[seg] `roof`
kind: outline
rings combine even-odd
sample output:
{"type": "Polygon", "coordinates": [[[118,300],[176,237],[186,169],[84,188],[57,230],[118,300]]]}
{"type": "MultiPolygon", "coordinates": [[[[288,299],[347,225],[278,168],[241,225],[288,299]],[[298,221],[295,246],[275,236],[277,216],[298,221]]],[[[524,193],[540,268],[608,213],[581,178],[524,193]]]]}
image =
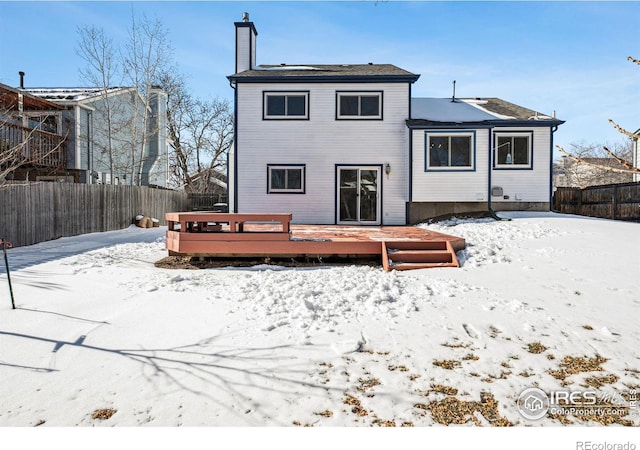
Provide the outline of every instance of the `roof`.
{"type": "MultiPolygon", "coordinates": [[[[104,89],[100,88],[79,87],[75,88],[31,88],[23,90],[34,96],[59,103],[71,103],[78,102],[100,96],[104,89]]],[[[134,89],[129,87],[114,87],[107,90],[107,94],[112,94],[120,91],[124,91],[134,89]]]]}
{"type": "Polygon", "coordinates": [[[22,101],[24,110],[27,111],[37,111],[58,110],[65,109],[59,105],[32,95],[28,92],[22,89],[13,88],[9,86],[0,83],[0,106],[12,110],[18,108],[18,94],[22,93],[23,97],[22,101]]]}
{"type": "Polygon", "coordinates": [[[565,122],[556,118],[506,101],[498,98],[457,98],[453,100],[449,98],[411,98],[411,118],[406,122],[410,126],[430,125],[483,124],[487,125],[504,124],[512,124],[525,122],[529,124],[536,124],[540,126],[549,126],[558,125],[565,122]]]}
{"type": "Polygon", "coordinates": [[[235,82],[256,82],[273,81],[286,82],[325,81],[376,81],[415,82],[420,76],[390,64],[369,64],[336,64],[332,65],[316,64],[289,65],[285,64],[275,65],[260,65],[253,69],[230,75],[228,79],[235,82]]]}

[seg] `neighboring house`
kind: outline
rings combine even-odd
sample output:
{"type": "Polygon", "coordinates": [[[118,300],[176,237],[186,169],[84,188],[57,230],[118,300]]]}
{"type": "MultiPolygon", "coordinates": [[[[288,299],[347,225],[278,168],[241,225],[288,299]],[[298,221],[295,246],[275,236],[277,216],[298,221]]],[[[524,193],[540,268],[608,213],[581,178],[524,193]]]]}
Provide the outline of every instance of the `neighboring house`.
{"type": "Polygon", "coordinates": [[[150,95],[150,103],[145,115],[144,103],[136,89],[131,87],[114,87],[107,90],[96,88],[29,88],[21,91],[64,107],[63,118],[70,123],[70,132],[67,138],[67,167],[81,174],[78,181],[82,183],[126,184],[152,185],[166,187],[168,183],[168,141],[166,127],[166,94],[159,88],[152,88],[150,95]]]}
{"type": "Polygon", "coordinates": [[[411,98],[411,86],[419,79],[418,75],[389,64],[287,65],[256,65],[257,30],[246,16],[244,21],[236,23],[236,73],[228,77],[235,92],[235,131],[234,148],[229,159],[229,209],[236,212],[291,212],[296,223],[395,225],[417,222],[426,218],[449,213],[496,209],[550,209],[553,133],[563,121],[498,99],[457,99],[411,98]]]}
{"type": "Polygon", "coordinates": [[[184,186],[184,190],[190,193],[198,193],[217,195],[220,199],[219,201],[226,201],[227,191],[227,174],[215,169],[211,168],[209,169],[205,169],[190,176],[191,182],[191,186],[187,185],[184,186]]]}
{"type": "Polygon", "coordinates": [[[42,180],[73,181],[73,175],[66,170],[66,143],[65,138],[68,128],[63,119],[64,108],[54,103],[36,97],[0,83],[0,152],[0,174],[5,174],[8,180],[42,180]]]}
{"type": "Polygon", "coordinates": [[[627,183],[634,181],[634,174],[630,173],[623,173],[607,170],[606,167],[623,170],[626,168],[614,158],[610,157],[582,157],[583,163],[578,162],[564,155],[559,163],[554,166],[554,187],[570,187],[585,188],[591,186],[627,183]]]}

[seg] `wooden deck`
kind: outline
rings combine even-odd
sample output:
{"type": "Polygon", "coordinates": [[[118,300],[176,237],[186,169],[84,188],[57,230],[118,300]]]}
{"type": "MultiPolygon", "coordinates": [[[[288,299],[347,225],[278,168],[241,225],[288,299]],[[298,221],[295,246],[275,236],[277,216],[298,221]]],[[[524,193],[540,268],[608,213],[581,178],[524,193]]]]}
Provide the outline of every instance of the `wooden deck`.
{"type": "Polygon", "coordinates": [[[466,248],[464,239],[411,226],[380,226],[304,225],[290,224],[292,214],[236,214],[199,212],[195,213],[167,213],[168,226],[166,245],[170,255],[212,257],[324,258],[336,257],[359,258],[381,258],[385,270],[430,267],[457,267],[458,263],[454,252],[466,248]]]}

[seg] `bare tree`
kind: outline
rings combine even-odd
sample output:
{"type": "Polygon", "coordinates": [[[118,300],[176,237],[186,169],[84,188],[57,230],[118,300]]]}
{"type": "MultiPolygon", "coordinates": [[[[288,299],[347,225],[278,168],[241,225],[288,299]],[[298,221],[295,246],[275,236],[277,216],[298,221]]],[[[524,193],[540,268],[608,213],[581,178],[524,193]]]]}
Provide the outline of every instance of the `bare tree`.
{"type": "Polygon", "coordinates": [[[92,144],[97,147],[98,152],[94,152],[101,160],[101,155],[105,155],[111,179],[114,179],[115,163],[115,155],[116,151],[114,147],[115,136],[122,125],[117,118],[117,107],[109,93],[111,88],[118,85],[121,75],[116,50],[111,39],[105,35],[104,30],[86,26],[77,28],[79,39],[77,54],[88,64],[85,68],[80,70],[81,77],[91,86],[99,88],[102,101],[98,107],[104,110],[100,112],[106,126],[97,128],[98,132],[106,134],[98,139],[93,139],[92,144]]]}
{"type": "Polygon", "coordinates": [[[160,79],[161,86],[168,95],[167,120],[170,138],[174,147],[170,163],[172,180],[175,185],[184,185],[190,192],[210,193],[212,184],[226,166],[228,152],[232,144],[233,132],[233,117],[231,104],[227,101],[218,99],[208,100],[195,99],[189,93],[184,80],[176,71],[163,73],[160,79]]]}
{"type": "Polygon", "coordinates": [[[148,184],[152,180],[144,178],[152,171],[157,175],[161,164],[165,151],[150,144],[150,140],[165,132],[158,127],[156,116],[164,116],[164,94],[155,89],[160,72],[173,64],[168,34],[162,23],[157,20],[139,19],[132,13],[128,38],[123,45],[115,45],[103,29],[87,26],[78,29],[79,39],[77,52],[86,61],[86,67],[81,70],[81,76],[91,87],[99,88],[100,101],[93,101],[91,106],[95,108],[95,117],[91,140],[93,147],[91,159],[103,168],[107,168],[113,181],[117,175],[130,184],[148,184]],[[117,88],[123,81],[127,88],[117,88]]]}
{"type": "Polygon", "coordinates": [[[632,160],[632,147],[630,139],[622,142],[607,145],[597,144],[570,144],[570,153],[573,157],[564,156],[560,163],[554,165],[555,183],[556,187],[577,187],[582,188],[599,185],[623,183],[633,181],[632,173],[623,171],[624,167],[615,159],[610,157],[604,148],[626,160],[632,160]]]}
{"type": "MultiPolygon", "coordinates": [[[[624,174],[640,174],[640,168],[634,164],[630,154],[623,155],[618,152],[613,151],[606,146],[602,147],[606,155],[616,161],[618,164],[604,164],[601,162],[591,161],[583,156],[567,151],[560,146],[556,146],[559,150],[574,162],[605,171],[624,174]]],[[[640,139],[640,132],[633,133],[623,128],[611,119],[609,119],[609,123],[619,132],[628,138],[636,140],[640,139]]],[[[629,56],[627,60],[637,65],[640,65],[640,61],[629,56]]]]}
{"type": "Polygon", "coordinates": [[[174,144],[169,160],[171,183],[175,186],[187,186],[191,192],[207,192],[214,178],[220,178],[220,173],[225,166],[227,154],[232,142],[233,130],[232,108],[229,102],[216,99],[203,101],[191,95],[185,81],[172,59],[172,50],[168,37],[168,32],[160,21],[132,16],[128,38],[124,46],[117,48],[102,30],[86,27],[79,29],[80,36],[79,51],[87,63],[83,76],[86,81],[100,88],[104,99],[104,112],[106,127],[111,134],[104,139],[105,154],[109,155],[109,165],[111,173],[126,174],[127,182],[134,184],[143,184],[145,171],[154,160],[149,143],[156,134],[164,131],[156,128],[157,120],[153,120],[155,114],[166,115],[168,139],[174,144]],[[128,113],[118,112],[120,105],[109,95],[116,80],[124,80],[125,84],[132,88],[128,101],[128,113]],[[160,107],[160,93],[167,95],[166,104],[160,107]]]}
{"type": "Polygon", "coordinates": [[[168,32],[159,20],[151,20],[144,16],[139,22],[133,14],[128,40],[122,58],[125,77],[138,92],[134,99],[136,117],[134,117],[131,138],[131,179],[134,184],[141,184],[148,136],[159,131],[150,126],[151,116],[154,112],[152,105],[154,100],[153,88],[158,82],[161,71],[172,65],[172,50],[168,37],[168,32]]]}

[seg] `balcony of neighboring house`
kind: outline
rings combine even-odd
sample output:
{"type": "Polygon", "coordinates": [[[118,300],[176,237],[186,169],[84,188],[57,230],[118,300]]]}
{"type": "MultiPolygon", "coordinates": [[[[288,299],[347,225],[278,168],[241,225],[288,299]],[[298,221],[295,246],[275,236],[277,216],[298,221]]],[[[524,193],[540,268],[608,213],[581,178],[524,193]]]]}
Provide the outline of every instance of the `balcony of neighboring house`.
{"type": "Polygon", "coordinates": [[[65,136],[55,133],[35,128],[26,127],[5,121],[1,124],[0,137],[0,141],[3,152],[12,151],[21,165],[62,169],[66,168],[66,153],[65,136]]]}
{"type": "Polygon", "coordinates": [[[64,107],[29,95],[19,90],[0,84],[0,149],[2,169],[8,173],[8,179],[21,180],[35,180],[37,177],[63,175],[67,165],[67,159],[66,136],[63,130],[63,115],[64,107]]]}

